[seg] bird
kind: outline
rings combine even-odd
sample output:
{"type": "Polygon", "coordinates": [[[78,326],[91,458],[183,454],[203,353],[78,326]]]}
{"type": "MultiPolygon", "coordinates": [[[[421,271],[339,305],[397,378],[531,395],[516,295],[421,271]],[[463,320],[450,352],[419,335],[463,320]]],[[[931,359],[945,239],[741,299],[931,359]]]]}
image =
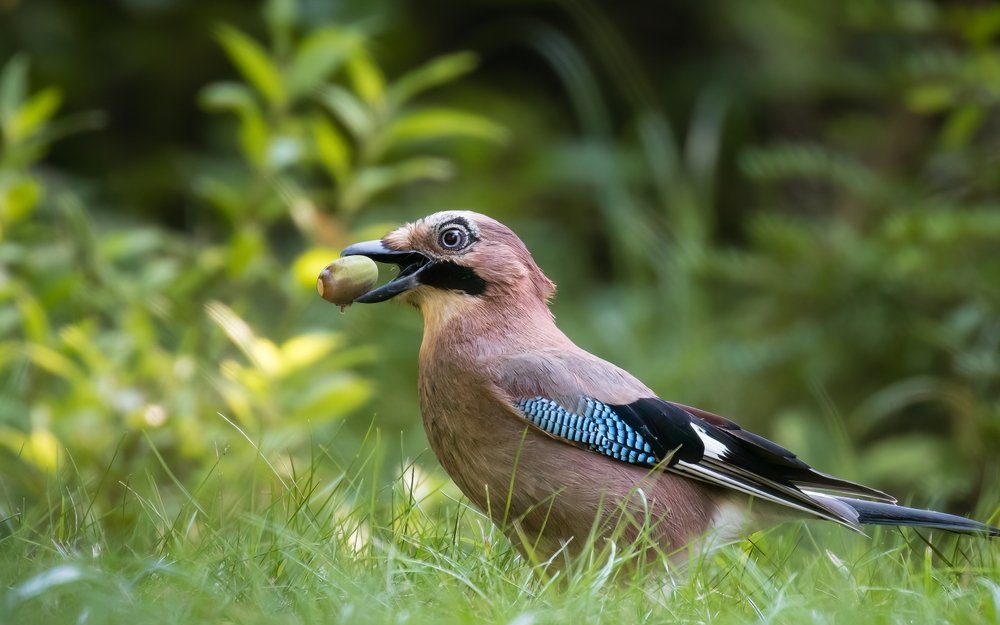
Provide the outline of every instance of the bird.
{"type": "Polygon", "coordinates": [[[474,211],[441,211],[403,225],[377,240],[353,244],[342,250],[341,257],[360,255],[400,269],[394,278],[355,299],[357,303],[372,304],[394,299],[416,306],[423,318],[423,336],[419,351],[418,393],[422,419],[432,453],[465,496],[508,534],[520,551],[542,559],[579,551],[590,536],[631,540],[646,534],[662,552],[675,555],[702,537],[713,536],[714,544],[726,544],[790,518],[820,518],[862,533],[863,525],[913,526],[994,537],[1000,535],[996,527],[952,514],[903,506],[885,492],[817,471],[787,449],[714,413],[663,399],[630,373],[580,348],[558,328],[549,306],[555,289],[520,238],[500,221],[474,211]]]}

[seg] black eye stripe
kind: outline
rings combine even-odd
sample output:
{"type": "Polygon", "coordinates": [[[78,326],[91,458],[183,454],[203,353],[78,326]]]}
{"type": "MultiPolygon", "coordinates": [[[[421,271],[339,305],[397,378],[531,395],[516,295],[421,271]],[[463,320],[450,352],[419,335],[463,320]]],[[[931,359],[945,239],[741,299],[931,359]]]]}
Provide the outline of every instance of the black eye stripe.
{"type": "Polygon", "coordinates": [[[457,290],[473,296],[481,295],[486,291],[487,283],[474,270],[468,267],[464,267],[448,261],[436,261],[420,274],[420,283],[429,286],[445,290],[457,290]]]}

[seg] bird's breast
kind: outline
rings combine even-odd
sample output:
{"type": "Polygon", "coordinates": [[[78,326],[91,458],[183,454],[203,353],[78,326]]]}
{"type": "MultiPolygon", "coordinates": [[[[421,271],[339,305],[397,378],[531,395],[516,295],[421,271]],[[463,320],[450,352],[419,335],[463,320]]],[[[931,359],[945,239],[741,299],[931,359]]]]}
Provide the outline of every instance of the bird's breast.
{"type": "Polygon", "coordinates": [[[513,538],[516,546],[524,548],[520,541],[529,536],[533,543],[531,549],[551,554],[566,544],[581,545],[593,528],[621,520],[623,506],[629,507],[629,516],[642,509],[656,517],[658,538],[664,546],[679,546],[708,527],[715,506],[698,485],[678,477],[628,465],[550,438],[523,421],[489,381],[479,377],[487,367],[457,360],[421,362],[420,395],[423,420],[430,445],[443,468],[473,504],[485,512],[513,538]]]}

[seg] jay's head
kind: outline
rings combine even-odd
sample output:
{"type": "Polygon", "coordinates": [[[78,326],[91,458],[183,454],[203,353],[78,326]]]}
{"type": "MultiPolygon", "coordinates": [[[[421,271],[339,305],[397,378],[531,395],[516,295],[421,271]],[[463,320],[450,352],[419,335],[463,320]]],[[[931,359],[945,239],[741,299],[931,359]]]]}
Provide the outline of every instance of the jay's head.
{"type": "Polygon", "coordinates": [[[420,308],[492,301],[505,301],[511,304],[547,303],[554,291],[554,285],[537,266],[525,245],[508,227],[485,215],[468,211],[443,211],[402,226],[378,240],[351,245],[342,252],[342,256],[362,255],[378,262],[396,264],[401,272],[394,279],[356,299],[358,303],[376,303],[399,297],[420,308]]]}

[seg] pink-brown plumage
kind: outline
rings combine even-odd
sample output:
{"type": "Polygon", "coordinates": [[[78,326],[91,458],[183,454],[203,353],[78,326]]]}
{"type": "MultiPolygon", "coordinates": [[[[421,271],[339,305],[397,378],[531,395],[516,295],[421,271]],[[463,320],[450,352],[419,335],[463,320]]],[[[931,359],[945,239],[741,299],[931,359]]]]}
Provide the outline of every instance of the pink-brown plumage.
{"type": "MultiPolygon", "coordinates": [[[[508,228],[486,217],[475,215],[483,240],[492,242],[464,261],[474,266],[493,286],[479,299],[422,286],[402,296],[424,314],[424,334],[419,357],[419,393],[424,426],[431,447],[442,466],[469,499],[509,533],[519,549],[534,549],[539,556],[549,557],[564,545],[571,551],[581,545],[595,525],[608,534],[624,509],[630,510],[626,523],[646,526],[665,551],[674,551],[709,530],[718,505],[729,499],[722,490],[667,473],[629,465],[569,446],[526,424],[511,406],[512,398],[542,394],[572,404],[581,393],[612,403],[626,403],[654,393],[627,372],[578,348],[556,325],[547,305],[555,287],[538,268],[526,247],[508,228]]],[[[385,237],[386,246],[399,249],[419,249],[432,243],[426,224],[416,221],[385,237]]],[[[634,529],[624,527],[624,536],[634,535],[634,529]]]]}
{"type": "MultiPolygon", "coordinates": [[[[590,393],[610,401],[631,401],[643,386],[618,368],[605,369],[597,365],[610,366],[573,346],[547,316],[507,319],[511,324],[526,323],[535,330],[529,333],[506,333],[507,324],[492,325],[486,309],[450,318],[439,326],[426,328],[420,356],[420,401],[427,437],[437,458],[465,495],[503,528],[522,533],[512,538],[521,549],[533,548],[545,558],[565,544],[571,551],[585,540],[596,522],[607,534],[626,500],[632,502],[629,521],[638,526],[645,522],[664,550],[673,551],[708,530],[719,501],[724,499],[721,490],[657,470],[632,466],[561,443],[526,423],[511,407],[511,398],[544,393],[568,401],[584,389],[607,389],[590,393]],[[643,518],[641,496],[646,498],[650,518],[643,518]]],[[[635,533],[624,527],[626,537],[635,533]]]]}
{"type": "Polygon", "coordinates": [[[548,306],[555,289],[519,238],[509,228],[482,214],[449,210],[403,226],[377,241],[350,246],[344,254],[361,254],[402,267],[398,278],[356,300],[370,304],[397,296],[420,310],[425,324],[419,359],[419,394],[424,426],[434,454],[465,495],[502,527],[521,550],[545,559],[566,547],[572,553],[595,529],[598,537],[612,536],[616,529],[628,541],[644,526],[662,551],[672,553],[707,532],[720,537],[712,545],[738,537],[748,530],[792,516],[816,516],[856,529],[863,523],[936,527],[951,531],[998,534],[999,530],[961,517],[895,506],[894,499],[876,490],[817,472],[789,451],[717,415],[665,401],[629,373],[579,348],[558,329],[548,306]],[[555,411],[577,424],[606,427],[596,444],[547,421],[555,411]],[[637,455],[649,438],[657,443],[654,467],[637,455]],[[546,401],[542,416],[524,411],[523,401],[546,401]],[[582,405],[593,407],[593,400],[601,404],[599,416],[578,415],[582,405]]]}

